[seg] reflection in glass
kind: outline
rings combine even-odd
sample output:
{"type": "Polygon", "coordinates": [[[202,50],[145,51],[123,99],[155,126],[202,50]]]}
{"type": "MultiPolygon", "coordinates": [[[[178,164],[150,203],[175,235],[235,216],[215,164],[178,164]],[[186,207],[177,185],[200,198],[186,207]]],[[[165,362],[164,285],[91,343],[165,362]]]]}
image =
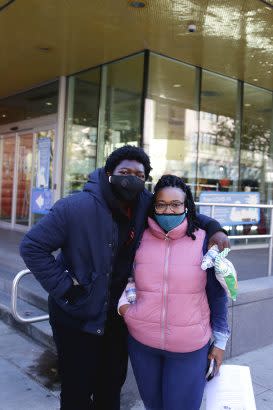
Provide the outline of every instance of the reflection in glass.
{"type": "MultiPolygon", "coordinates": [[[[244,86],[244,95],[243,118],[241,142],[240,165],[240,189],[247,192],[252,191],[260,193],[260,203],[270,203],[273,198],[273,146],[272,123],[272,92],[246,84],[244,86]]],[[[261,210],[261,218],[258,226],[249,226],[249,231],[254,234],[264,234],[269,232],[269,212],[265,210],[261,210]]]]}
{"type": "Polygon", "coordinates": [[[142,53],[123,60],[109,64],[103,67],[102,83],[101,88],[101,114],[99,130],[99,138],[98,165],[103,165],[107,156],[115,149],[127,144],[138,146],[140,145],[141,125],[141,109],[143,82],[143,69],[144,57],[142,53]]]}
{"type": "Polygon", "coordinates": [[[261,202],[266,203],[272,198],[273,167],[272,156],[272,151],[273,147],[272,140],[272,93],[247,84],[244,85],[244,107],[241,145],[240,172],[241,190],[247,189],[253,191],[259,191],[261,195],[261,202]]]}
{"type": "Polygon", "coordinates": [[[204,190],[236,191],[238,184],[239,136],[236,127],[237,95],[237,81],[209,72],[203,70],[202,75],[201,100],[199,129],[198,164],[198,183],[197,197],[199,197],[200,192],[204,190]]]}
{"type": "Polygon", "coordinates": [[[100,69],[93,69],[69,78],[68,99],[68,108],[66,134],[65,149],[64,176],[64,195],[80,191],[82,189],[82,185],[86,182],[88,174],[95,169],[96,163],[98,110],[100,89],[100,69]]]}
{"type": "Polygon", "coordinates": [[[15,150],[16,140],[15,136],[0,138],[0,220],[7,222],[11,222],[12,214],[12,208],[13,186],[14,171],[15,157],[15,150]]]}
{"type": "Polygon", "coordinates": [[[149,64],[149,77],[148,94],[145,104],[144,145],[145,150],[149,153],[153,169],[151,174],[153,186],[162,174],[171,173],[183,177],[190,184],[194,184],[195,178],[197,143],[197,119],[195,97],[196,69],[195,68],[167,58],[153,54],[151,54],[149,64]]]}
{"type": "Polygon", "coordinates": [[[31,184],[32,176],[32,162],[33,140],[33,135],[31,132],[30,134],[20,135],[19,138],[19,149],[18,168],[17,191],[16,214],[16,223],[23,225],[28,225],[29,219],[30,197],[31,184]]]}
{"type": "Polygon", "coordinates": [[[58,80],[51,83],[40,87],[34,88],[26,92],[11,96],[0,100],[0,125],[20,121],[27,120],[55,113],[57,112],[58,100],[58,80]]]}

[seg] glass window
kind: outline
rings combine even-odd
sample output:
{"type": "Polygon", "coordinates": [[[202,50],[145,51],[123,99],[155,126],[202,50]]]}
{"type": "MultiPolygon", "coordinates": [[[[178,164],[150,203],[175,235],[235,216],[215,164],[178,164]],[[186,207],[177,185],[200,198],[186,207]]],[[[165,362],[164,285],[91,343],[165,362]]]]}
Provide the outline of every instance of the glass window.
{"type": "Polygon", "coordinates": [[[151,54],[149,64],[149,77],[148,94],[145,103],[144,145],[145,149],[150,156],[153,169],[151,173],[151,186],[164,174],[171,173],[183,177],[190,184],[195,183],[196,169],[197,135],[197,115],[195,98],[196,68],[155,54],[151,54]]]}
{"type": "Polygon", "coordinates": [[[273,143],[272,138],[272,92],[249,85],[245,83],[244,90],[244,96],[243,119],[241,143],[240,174],[241,190],[259,191],[261,195],[261,202],[265,203],[269,202],[272,198],[273,169],[272,156],[273,143]]]}
{"type": "MultiPolygon", "coordinates": [[[[272,92],[249,85],[245,83],[244,89],[243,116],[240,161],[240,189],[247,192],[251,191],[260,193],[260,203],[270,203],[273,198],[273,146],[272,123],[272,92]]],[[[262,234],[269,233],[269,226],[270,218],[268,210],[261,209],[260,214],[260,221],[258,225],[248,225],[243,233],[262,234]]]]}
{"type": "Polygon", "coordinates": [[[143,81],[143,72],[144,54],[142,53],[129,58],[103,66],[102,71],[101,99],[100,106],[99,142],[98,159],[97,159],[99,167],[103,165],[107,156],[116,148],[120,147],[125,144],[129,144],[139,146],[141,135],[141,114],[143,81]]]}
{"type": "Polygon", "coordinates": [[[198,161],[197,198],[199,197],[200,192],[204,190],[237,191],[238,187],[239,136],[236,125],[237,99],[237,81],[203,70],[202,75],[201,98],[199,130],[198,161]]]}
{"type": "Polygon", "coordinates": [[[6,124],[52,114],[57,112],[58,104],[58,80],[49,84],[29,90],[29,91],[5,98],[0,100],[0,125],[6,124]]]}
{"type": "Polygon", "coordinates": [[[88,174],[95,169],[96,165],[97,135],[100,86],[100,69],[96,68],[83,73],[78,74],[69,78],[68,92],[67,122],[66,126],[64,176],[64,194],[67,195],[78,191],[82,189],[82,185],[86,182],[88,174]]]}

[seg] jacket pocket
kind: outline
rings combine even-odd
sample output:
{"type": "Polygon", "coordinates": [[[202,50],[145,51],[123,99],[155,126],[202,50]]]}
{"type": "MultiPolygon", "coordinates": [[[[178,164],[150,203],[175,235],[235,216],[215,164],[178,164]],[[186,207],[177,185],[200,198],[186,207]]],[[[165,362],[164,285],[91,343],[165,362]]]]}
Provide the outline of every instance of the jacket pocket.
{"type": "Polygon", "coordinates": [[[97,318],[102,311],[107,297],[107,291],[108,291],[106,275],[92,271],[91,275],[91,280],[88,284],[83,286],[85,290],[85,292],[75,303],[71,304],[66,301],[60,299],[56,299],[57,304],[68,314],[72,317],[84,320],[93,319],[97,318]]]}

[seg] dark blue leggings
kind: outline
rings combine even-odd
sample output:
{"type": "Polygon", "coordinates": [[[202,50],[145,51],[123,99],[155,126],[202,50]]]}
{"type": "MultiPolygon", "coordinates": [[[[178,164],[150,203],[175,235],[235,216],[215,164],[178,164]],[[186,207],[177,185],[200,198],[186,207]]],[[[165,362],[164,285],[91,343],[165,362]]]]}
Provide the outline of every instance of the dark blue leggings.
{"type": "Polygon", "coordinates": [[[207,359],[209,347],[209,343],[202,348],[196,351],[188,353],[175,353],[149,347],[140,343],[129,335],[129,353],[134,373],[137,383],[140,395],[147,410],[199,410],[202,400],[205,384],[205,376],[207,364],[207,359]]]}

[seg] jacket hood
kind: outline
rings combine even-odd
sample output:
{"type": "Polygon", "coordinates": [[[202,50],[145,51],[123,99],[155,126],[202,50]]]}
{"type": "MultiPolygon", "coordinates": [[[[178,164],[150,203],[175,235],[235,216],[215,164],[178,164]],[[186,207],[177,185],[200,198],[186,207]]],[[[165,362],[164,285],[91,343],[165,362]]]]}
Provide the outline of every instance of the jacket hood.
{"type": "Polygon", "coordinates": [[[161,239],[169,238],[173,240],[183,237],[186,235],[188,224],[187,218],[185,218],[183,222],[179,225],[167,233],[159,226],[155,220],[150,217],[148,217],[148,227],[152,234],[157,237],[161,239]]]}
{"type": "Polygon", "coordinates": [[[83,189],[84,192],[90,192],[95,198],[101,202],[104,202],[104,199],[103,194],[101,189],[100,178],[101,173],[104,172],[104,168],[99,168],[89,174],[88,178],[88,182],[85,183],[83,189]]]}
{"type": "Polygon", "coordinates": [[[126,213],[122,208],[120,201],[116,198],[112,191],[108,178],[104,168],[100,168],[89,174],[88,182],[84,186],[83,191],[89,192],[99,200],[102,202],[106,203],[108,207],[111,211],[113,213],[114,217],[120,219],[120,218],[128,220],[128,217],[126,213]]]}
{"type": "Polygon", "coordinates": [[[95,192],[99,191],[99,179],[100,173],[103,169],[104,168],[99,168],[89,174],[88,177],[88,182],[85,183],[83,189],[83,191],[86,191],[94,193],[95,192]]]}

